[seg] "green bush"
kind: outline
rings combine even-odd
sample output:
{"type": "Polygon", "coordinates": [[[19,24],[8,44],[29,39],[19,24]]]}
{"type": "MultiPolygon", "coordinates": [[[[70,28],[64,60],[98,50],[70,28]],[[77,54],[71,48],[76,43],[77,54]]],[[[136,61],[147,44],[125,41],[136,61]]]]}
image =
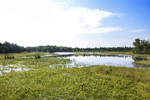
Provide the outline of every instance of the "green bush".
{"type": "Polygon", "coordinates": [[[35,57],[35,59],[40,59],[41,58],[39,54],[36,54],[35,57]]]}
{"type": "Polygon", "coordinates": [[[4,56],[4,59],[14,59],[16,57],[12,56],[4,56]]]}

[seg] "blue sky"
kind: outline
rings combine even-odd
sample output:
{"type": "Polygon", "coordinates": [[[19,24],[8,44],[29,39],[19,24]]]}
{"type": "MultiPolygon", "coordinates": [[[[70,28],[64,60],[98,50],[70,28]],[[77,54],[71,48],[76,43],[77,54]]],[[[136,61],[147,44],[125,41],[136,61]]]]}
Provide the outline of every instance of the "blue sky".
{"type": "MultiPolygon", "coordinates": [[[[136,38],[149,39],[150,37],[150,30],[149,32],[150,26],[150,12],[149,14],[150,8],[150,1],[148,0],[88,0],[88,3],[87,0],[76,0],[76,3],[72,5],[75,6],[82,6],[87,7],[94,9],[96,8],[116,13],[120,15],[119,17],[115,17],[107,19],[102,20],[103,26],[117,26],[123,29],[123,31],[119,32],[114,32],[102,34],[100,34],[93,36],[90,35],[89,37],[87,34],[88,39],[90,39],[90,37],[94,39],[94,38],[98,40],[99,39],[103,40],[104,41],[112,41],[116,40],[116,41],[120,42],[124,39],[124,43],[120,46],[132,46],[132,41],[136,38]]],[[[115,45],[119,46],[120,44],[113,44],[116,42],[107,42],[111,44],[106,44],[103,46],[112,46],[110,45],[117,46],[115,45]]],[[[85,37],[87,36],[82,36],[85,37]]]]}
{"type": "Polygon", "coordinates": [[[135,38],[148,39],[150,38],[150,12],[149,14],[150,9],[149,4],[150,6],[150,0],[4,0],[0,2],[0,35],[1,33],[0,42],[9,41],[20,45],[27,46],[50,45],[68,46],[75,47],[98,47],[102,46],[106,47],[121,46],[132,46],[132,42],[133,42],[135,38]]]}

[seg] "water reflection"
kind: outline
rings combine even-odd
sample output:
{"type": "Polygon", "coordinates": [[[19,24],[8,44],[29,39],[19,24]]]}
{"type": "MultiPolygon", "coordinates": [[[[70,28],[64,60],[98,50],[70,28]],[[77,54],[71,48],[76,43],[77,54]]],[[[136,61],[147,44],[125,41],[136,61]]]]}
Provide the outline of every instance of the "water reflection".
{"type": "Polygon", "coordinates": [[[122,57],[118,56],[72,56],[70,57],[65,57],[68,59],[72,60],[72,63],[69,65],[73,66],[78,65],[84,66],[99,65],[115,66],[123,66],[130,67],[134,67],[134,65],[132,63],[135,61],[131,58],[133,57],[127,56],[120,56],[122,57]]]}
{"type": "Polygon", "coordinates": [[[0,75],[5,74],[3,73],[8,73],[13,71],[17,71],[15,72],[20,71],[23,72],[21,71],[25,71],[30,70],[23,65],[8,65],[6,66],[0,65],[0,75]]]}
{"type": "Polygon", "coordinates": [[[120,55],[116,56],[112,55],[114,56],[104,56],[100,55],[102,56],[73,56],[65,57],[65,59],[69,59],[73,61],[65,66],[70,67],[76,67],[74,66],[79,67],[86,66],[101,65],[113,66],[117,66],[132,67],[147,67],[149,66],[136,65],[132,63],[136,60],[131,56],[126,56],[120,55]]]}

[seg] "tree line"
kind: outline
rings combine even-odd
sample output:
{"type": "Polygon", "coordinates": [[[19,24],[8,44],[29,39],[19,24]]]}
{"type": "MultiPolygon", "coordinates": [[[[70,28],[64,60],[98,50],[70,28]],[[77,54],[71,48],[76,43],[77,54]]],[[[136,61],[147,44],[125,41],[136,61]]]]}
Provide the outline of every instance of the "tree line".
{"type": "Polygon", "coordinates": [[[0,43],[0,53],[18,53],[26,51],[24,50],[26,49],[22,46],[19,46],[16,44],[11,43],[7,42],[3,42],[5,43],[0,43]]]}
{"type": "Polygon", "coordinates": [[[28,52],[86,52],[90,51],[95,52],[112,51],[130,51],[134,48],[130,47],[108,47],[106,48],[107,47],[92,48],[76,48],[78,47],[74,48],[70,47],[56,46],[49,46],[51,45],[44,46],[30,47],[26,47],[20,46],[16,44],[7,42],[3,42],[5,43],[0,43],[0,53],[13,53],[28,52]]]}

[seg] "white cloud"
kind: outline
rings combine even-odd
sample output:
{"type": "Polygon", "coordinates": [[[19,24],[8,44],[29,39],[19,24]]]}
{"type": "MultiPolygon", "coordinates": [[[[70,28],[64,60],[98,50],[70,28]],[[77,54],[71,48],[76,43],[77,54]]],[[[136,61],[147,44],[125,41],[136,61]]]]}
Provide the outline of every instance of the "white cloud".
{"type": "Polygon", "coordinates": [[[88,31],[84,33],[91,34],[96,34],[107,33],[115,31],[122,31],[122,29],[118,27],[104,27],[100,28],[96,28],[88,29],[88,31]]]}
{"type": "Polygon", "coordinates": [[[134,33],[139,33],[146,32],[146,30],[144,29],[132,29],[134,30],[129,30],[129,32],[134,33]]]}
{"type": "Polygon", "coordinates": [[[58,45],[66,44],[69,42],[67,41],[75,40],[77,35],[83,34],[98,34],[108,32],[116,31],[120,31],[121,29],[117,27],[102,27],[102,23],[101,23],[104,18],[107,18],[113,16],[117,16],[111,12],[105,11],[99,9],[79,8],[73,7],[69,7],[66,2],[55,2],[54,0],[48,1],[50,0],[1,0],[0,3],[0,40],[2,41],[6,41],[15,42],[25,46],[30,45],[50,44],[52,43],[58,45]]]}

